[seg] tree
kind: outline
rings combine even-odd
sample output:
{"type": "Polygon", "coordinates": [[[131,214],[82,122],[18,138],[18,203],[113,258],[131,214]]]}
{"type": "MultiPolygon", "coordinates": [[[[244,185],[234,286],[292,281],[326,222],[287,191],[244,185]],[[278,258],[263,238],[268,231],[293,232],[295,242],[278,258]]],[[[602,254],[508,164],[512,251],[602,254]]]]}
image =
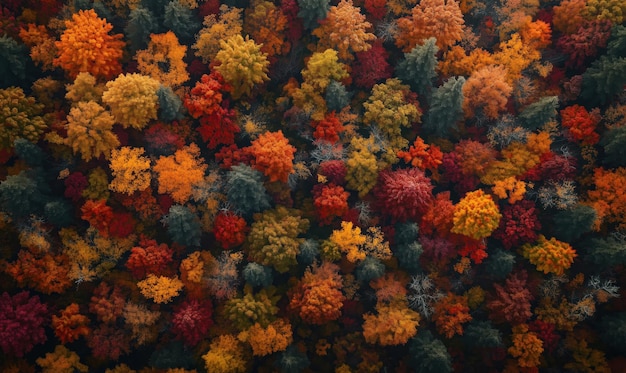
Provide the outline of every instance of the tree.
{"type": "Polygon", "coordinates": [[[148,274],[163,275],[171,274],[168,267],[173,263],[173,250],[163,243],[159,244],[154,240],[143,237],[138,246],[133,247],[126,263],[126,266],[131,272],[135,278],[141,279],[145,278],[148,274]]]}
{"type": "Polygon", "coordinates": [[[28,217],[32,214],[37,215],[41,215],[45,203],[48,199],[49,189],[47,183],[40,177],[43,176],[34,170],[24,170],[17,174],[8,176],[4,181],[0,182],[0,204],[2,211],[7,213],[13,219],[18,221],[28,217]]]}
{"type": "Polygon", "coordinates": [[[37,365],[41,367],[43,373],[52,373],[56,372],[61,373],[73,373],[77,371],[82,372],[88,372],[88,366],[80,363],[80,358],[78,354],[68,349],[63,345],[57,345],[53,353],[46,353],[45,357],[41,357],[36,360],[37,365]]]}
{"type": "Polygon", "coordinates": [[[377,184],[373,191],[376,198],[376,202],[377,206],[382,213],[389,216],[395,221],[399,222],[414,221],[418,221],[421,216],[425,214],[427,209],[433,198],[432,192],[433,188],[430,180],[422,171],[417,168],[412,168],[408,169],[399,169],[395,171],[388,170],[384,170],[379,173],[377,184]]]}
{"type": "Polygon", "coordinates": [[[138,191],[142,191],[150,187],[151,177],[150,172],[150,161],[147,157],[143,156],[144,148],[122,147],[123,148],[112,150],[110,162],[110,168],[112,172],[113,178],[109,187],[113,191],[130,195],[138,191]]]}
{"type": "MultiPolygon", "coordinates": [[[[186,42],[192,40],[195,35],[200,29],[201,27],[197,18],[191,9],[182,2],[177,0],[172,0],[165,6],[163,16],[163,25],[169,29],[181,40],[186,42]]],[[[160,12],[156,14],[161,14],[160,12]]]]}
{"type": "Polygon", "coordinates": [[[287,272],[291,267],[297,264],[296,257],[299,251],[300,244],[305,240],[298,237],[309,229],[309,220],[299,217],[298,210],[290,210],[280,205],[276,209],[266,211],[254,215],[254,221],[251,225],[248,236],[249,252],[250,259],[263,265],[271,266],[281,273],[287,272]]]}
{"type": "Polygon", "coordinates": [[[159,27],[155,16],[149,9],[142,6],[138,6],[130,11],[128,17],[128,21],[124,29],[126,37],[130,45],[131,51],[135,51],[146,48],[148,44],[150,34],[155,33],[159,27]]]}
{"type": "Polygon", "coordinates": [[[417,44],[421,45],[423,41],[432,37],[436,38],[436,43],[439,50],[446,50],[458,41],[462,40],[464,19],[458,2],[451,0],[424,0],[411,9],[411,16],[403,17],[398,20],[398,27],[399,31],[395,44],[405,52],[410,52],[417,44]]]}
{"type": "MultiPolygon", "coordinates": [[[[600,140],[600,136],[595,131],[596,127],[601,120],[601,116],[597,109],[589,112],[582,106],[576,104],[560,110],[561,122],[562,126],[568,129],[569,135],[575,140],[579,141],[584,145],[594,145],[600,140]]],[[[612,138],[616,138],[615,133],[620,131],[614,131],[612,138]]],[[[604,139],[609,137],[605,135],[604,139]]],[[[611,158],[609,155],[607,158],[611,158]]]]}
{"type": "Polygon", "coordinates": [[[80,10],[72,15],[72,20],[65,20],[65,29],[61,35],[60,41],[55,42],[58,52],[58,56],[52,63],[65,70],[71,78],[75,78],[81,72],[88,72],[97,78],[111,79],[121,72],[121,60],[125,44],[122,40],[123,34],[110,35],[113,26],[104,19],[100,18],[92,8],[88,10],[80,10]]]}
{"type": "Polygon", "coordinates": [[[39,297],[35,295],[31,297],[29,292],[24,291],[11,296],[9,293],[5,292],[0,295],[0,347],[4,354],[14,356],[21,357],[31,351],[35,345],[43,343],[47,340],[43,325],[47,318],[48,307],[45,303],[41,303],[39,297]]]}
{"type": "Polygon", "coordinates": [[[425,330],[419,332],[410,342],[409,346],[410,356],[410,366],[414,368],[417,373],[451,373],[453,370],[452,363],[452,359],[446,347],[441,340],[434,338],[429,330],[425,330]]]}
{"type": "Polygon", "coordinates": [[[293,160],[296,149],[290,144],[288,139],[283,134],[281,130],[276,132],[267,132],[260,135],[257,139],[253,140],[250,147],[246,148],[246,152],[254,156],[252,167],[262,172],[268,177],[270,182],[278,181],[287,182],[289,174],[293,173],[293,160]]]}
{"type": "Polygon", "coordinates": [[[327,49],[333,49],[337,50],[339,58],[343,61],[350,61],[354,58],[353,53],[367,51],[372,46],[368,43],[377,37],[372,33],[366,31],[372,27],[372,26],[360,12],[360,8],[353,5],[352,0],[342,0],[335,6],[331,6],[325,18],[319,21],[320,26],[312,31],[312,35],[318,36],[319,40],[316,45],[317,51],[321,52],[327,49]]]}
{"type": "Polygon", "coordinates": [[[416,334],[420,319],[419,313],[410,309],[405,302],[396,302],[390,304],[379,302],[376,306],[377,315],[368,313],[364,315],[363,334],[365,341],[371,344],[378,344],[382,346],[390,346],[406,344],[416,334]]]}
{"type": "MultiPolygon", "coordinates": [[[[388,62],[389,54],[383,45],[382,40],[376,39],[368,50],[361,51],[355,53],[355,60],[352,65],[351,75],[356,86],[370,90],[374,85],[392,77],[393,69],[388,62]]],[[[335,109],[329,105],[329,110],[335,109]]],[[[339,108],[335,110],[341,110],[339,108]]]]}
{"type": "Polygon", "coordinates": [[[498,227],[501,216],[498,206],[494,202],[491,196],[486,194],[480,189],[475,191],[467,193],[459,202],[455,207],[453,220],[454,224],[451,230],[452,233],[458,233],[477,240],[490,236],[494,230],[498,227]]]}
{"type": "Polygon", "coordinates": [[[89,323],[89,319],[87,316],[80,314],[79,304],[73,302],[60,312],[59,316],[55,315],[52,316],[52,327],[54,328],[54,332],[56,336],[62,344],[70,343],[80,338],[80,336],[87,336],[90,332],[89,323]]]}
{"type": "Polygon", "coordinates": [[[466,82],[462,89],[465,99],[463,103],[463,108],[466,118],[475,116],[480,113],[491,119],[496,119],[501,111],[505,109],[509,97],[513,89],[506,80],[507,71],[506,68],[500,65],[488,65],[473,72],[466,82]]]}
{"type": "Polygon", "coordinates": [[[219,21],[218,15],[212,14],[205,17],[203,27],[197,36],[196,41],[192,46],[196,51],[195,55],[202,58],[203,63],[209,63],[213,61],[220,50],[220,42],[241,34],[243,29],[242,12],[242,8],[232,7],[222,4],[219,9],[219,21]]]}
{"type": "Polygon", "coordinates": [[[190,300],[184,302],[175,308],[172,319],[172,330],[187,346],[196,346],[201,340],[205,338],[209,329],[213,324],[212,316],[213,308],[211,301],[207,300],[200,301],[196,300],[190,300]]]}
{"type": "Polygon", "coordinates": [[[226,212],[227,213],[219,212],[215,218],[213,226],[213,232],[216,239],[221,245],[223,249],[228,250],[240,245],[244,243],[249,229],[245,219],[237,215],[226,212]]]}
{"type": "Polygon", "coordinates": [[[462,324],[466,323],[472,320],[472,317],[469,312],[468,300],[466,296],[460,296],[449,292],[447,295],[437,301],[434,306],[433,320],[439,333],[449,339],[453,337],[456,334],[463,335],[463,328],[462,324]]]}
{"type": "Polygon", "coordinates": [[[331,183],[314,187],[313,193],[314,195],[314,205],[320,221],[320,225],[331,224],[335,217],[340,217],[348,211],[348,198],[350,194],[342,187],[331,183]]]}
{"type": "Polygon", "coordinates": [[[15,140],[18,138],[23,138],[29,141],[36,143],[47,128],[45,117],[42,113],[44,105],[36,102],[35,97],[26,96],[22,88],[16,87],[12,87],[4,89],[0,89],[0,122],[4,123],[0,131],[0,150],[8,150],[12,148],[15,140]]]}
{"type": "Polygon", "coordinates": [[[513,345],[507,349],[508,353],[517,359],[517,366],[528,368],[537,368],[540,364],[540,357],[544,350],[542,340],[534,333],[529,331],[527,324],[521,324],[513,327],[512,341],[513,345]]]}
{"type": "Polygon", "coordinates": [[[543,235],[539,235],[536,245],[526,244],[522,247],[522,254],[525,258],[529,259],[530,263],[535,265],[537,269],[545,274],[549,273],[553,273],[558,276],[563,275],[565,271],[569,268],[577,256],[576,252],[568,243],[559,241],[553,237],[549,241],[543,235]]]}
{"type": "Polygon", "coordinates": [[[141,292],[146,298],[151,299],[156,303],[160,304],[163,303],[169,303],[174,297],[178,296],[183,287],[183,283],[176,277],[171,278],[163,276],[158,276],[151,274],[149,274],[146,279],[138,282],[137,285],[141,292]]]}
{"type": "Polygon", "coordinates": [[[101,106],[92,100],[87,102],[79,102],[76,107],[71,109],[67,118],[67,137],[64,141],[65,144],[71,147],[74,153],[80,153],[82,159],[86,161],[103,156],[107,159],[110,158],[111,152],[120,145],[118,138],[112,131],[115,120],[113,116],[101,106]]]}
{"type": "Polygon", "coordinates": [[[226,176],[226,193],[228,202],[232,204],[236,211],[244,216],[248,217],[257,212],[262,211],[270,207],[270,198],[263,184],[263,173],[244,164],[233,166],[226,176]]]}
{"type": "Polygon", "coordinates": [[[299,9],[297,16],[303,20],[304,27],[309,30],[314,29],[318,25],[318,21],[326,18],[328,12],[330,7],[330,0],[297,0],[297,4],[299,9]]]}
{"type": "Polygon", "coordinates": [[[284,319],[279,319],[265,327],[263,327],[258,323],[256,323],[245,332],[240,333],[240,339],[243,335],[252,348],[253,356],[265,356],[276,352],[283,351],[293,342],[292,327],[288,320],[284,319]]]}
{"type": "Polygon", "coordinates": [[[193,214],[187,207],[179,205],[174,205],[169,208],[168,214],[163,218],[164,222],[167,226],[167,232],[171,239],[176,243],[183,245],[196,247],[200,246],[201,234],[202,236],[201,225],[197,215],[193,214]]]}
{"type": "Polygon", "coordinates": [[[28,50],[26,46],[17,42],[14,38],[3,33],[0,37],[0,81],[3,87],[20,84],[26,77],[29,58],[28,54],[28,50]]]}
{"type": "Polygon", "coordinates": [[[441,86],[434,91],[431,100],[431,105],[428,111],[422,127],[427,133],[438,137],[447,138],[458,130],[458,123],[463,117],[463,104],[465,99],[463,90],[466,80],[464,77],[452,77],[441,86]]]}
{"type": "Polygon", "coordinates": [[[220,49],[215,58],[216,65],[215,70],[219,72],[231,87],[230,93],[234,99],[252,95],[252,89],[256,84],[260,84],[270,79],[267,75],[269,63],[267,58],[267,54],[261,51],[261,46],[247,36],[245,39],[239,34],[220,42],[220,49]]]}
{"type": "Polygon", "coordinates": [[[149,76],[167,86],[174,87],[179,86],[189,80],[189,75],[186,69],[188,65],[183,61],[188,47],[180,44],[178,38],[171,30],[166,33],[160,34],[150,34],[150,41],[146,49],[138,51],[135,55],[138,64],[137,68],[141,74],[149,76]]]}
{"type": "Polygon", "coordinates": [[[295,288],[292,288],[289,293],[290,298],[289,309],[295,311],[305,323],[317,325],[323,325],[340,317],[345,297],[341,291],[343,284],[343,279],[338,273],[339,267],[329,262],[324,262],[320,265],[307,268],[304,275],[295,288]]]}
{"type": "Polygon", "coordinates": [[[519,114],[517,118],[524,128],[533,131],[539,129],[555,118],[557,114],[557,108],[559,105],[559,101],[557,96],[550,96],[548,97],[543,97],[539,100],[525,107],[519,114]]]}
{"type": "Polygon", "coordinates": [[[144,129],[151,119],[157,119],[158,97],[156,93],[160,86],[160,82],[148,76],[135,73],[120,74],[117,78],[106,83],[106,90],[102,97],[103,103],[108,106],[116,121],[126,128],[130,127],[140,130],[144,129]]]}
{"type": "Polygon", "coordinates": [[[439,49],[436,45],[436,39],[431,37],[411,49],[409,53],[404,53],[404,59],[399,62],[396,68],[396,74],[404,83],[409,85],[414,92],[424,96],[429,97],[432,89],[432,83],[437,74],[435,70],[437,66],[437,60],[436,55],[439,49]]]}
{"type": "Polygon", "coordinates": [[[263,0],[256,0],[245,10],[244,25],[244,32],[250,35],[255,42],[261,45],[261,51],[267,54],[270,61],[275,60],[277,55],[283,55],[289,52],[291,44],[285,40],[285,33],[288,26],[288,17],[282,12],[280,8],[271,2],[263,0]]]}
{"type": "Polygon", "coordinates": [[[193,143],[178,150],[172,156],[161,156],[156,162],[152,170],[157,173],[158,187],[158,193],[168,193],[176,203],[182,204],[188,201],[192,194],[192,188],[203,181],[206,168],[208,167],[200,157],[200,150],[196,144],[193,143]]]}
{"type": "Polygon", "coordinates": [[[490,318],[496,322],[507,322],[515,324],[519,324],[525,322],[532,316],[531,307],[531,303],[534,298],[527,285],[528,276],[526,270],[521,270],[508,276],[504,286],[498,284],[494,284],[495,294],[487,303],[487,308],[490,312],[490,318]]]}
{"type": "Polygon", "coordinates": [[[93,101],[100,104],[102,95],[104,91],[104,84],[98,84],[96,77],[87,72],[80,72],[71,84],[66,85],[66,92],[65,98],[72,102],[72,106],[76,106],[80,102],[86,102],[93,101]]]}
{"type": "Polygon", "coordinates": [[[242,344],[235,336],[228,334],[223,334],[214,339],[211,343],[208,352],[202,356],[207,370],[216,373],[242,373],[246,372],[246,362],[244,358],[244,348],[242,344]]]}
{"type": "Polygon", "coordinates": [[[411,93],[408,86],[401,83],[399,79],[395,78],[391,78],[380,84],[375,85],[368,100],[363,105],[365,112],[363,116],[363,122],[370,127],[375,127],[379,130],[390,147],[389,151],[393,153],[408,146],[408,142],[402,134],[402,127],[410,128],[414,123],[418,123],[421,118],[421,111],[414,97],[411,93]]]}

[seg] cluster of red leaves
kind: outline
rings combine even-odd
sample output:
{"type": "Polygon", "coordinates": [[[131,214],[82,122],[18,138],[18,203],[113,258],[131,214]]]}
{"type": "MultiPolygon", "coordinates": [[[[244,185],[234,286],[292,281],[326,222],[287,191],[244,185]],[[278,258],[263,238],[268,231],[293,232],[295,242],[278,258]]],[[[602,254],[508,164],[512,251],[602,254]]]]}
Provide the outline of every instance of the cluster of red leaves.
{"type": "Polygon", "coordinates": [[[119,286],[115,285],[111,288],[106,282],[102,282],[94,289],[89,306],[89,311],[97,316],[98,320],[105,323],[114,323],[122,314],[125,303],[125,298],[119,286]]]}
{"type": "Polygon", "coordinates": [[[561,119],[561,124],[569,130],[569,133],[574,140],[579,141],[584,145],[595,145],[599,140],[599,134],[595,131],[597,126],[601,119],[601,116],[598,109],[592,111],[591,113],[587,111],[585,107],[578,105],[573,105],[567,107],[560,111],[561,119]]]}
{"type": "Polygon", "coordinates": [[[249,229],[244,218],[231,213],[220,212],[216,217],[214,221],[213,232],[216,239],[221,245],[224,250],[228,250],[244,243],[249,229]]]}
{"type": "Polygon", "coordinates": [[[433,186],[430,179],[425,175],[423,171],[416,168],[402,169],[393,171],[387,170],[381,171],[378,176],[377,184],[374,189],[374,195],[376,198],[376,203],[381,212],[390,217],[395,221],[403,222],[408,220],[419,221],[419,219],[427,210],[433,198],[432,192],[433,186]]]}
{"type": "Polygon", "coordinates": [[[89,185],[88,180],[86,176],[80,172],[72,172],[64,181],[65,188],[64,195],[66,198],[70,198],[75,203],[79,201],[82,197],[82,193],[84,189],[89,185]]]}
{"type": "Polygon", "coordinates": [[[213,324],[212,316],[213,308],[210,300],[199,301],[194,299],[184,302],[175,308],[172,320],[172,330],[186,345],[193,346],[197,345],[206,335],[209,329],[213,324]]]}
{"type": "Polygon", "coordinates": [[[407,163],[411,164],[411,166],[416,167],[424,171],[429,170],[434,173],[436,172],[438,167],[442,162],[443,154],[438,146],[426,144],[421,137],[417,137],[413,145],[411,145],[408,151],[398,151],[397,156],[402,159],[407,163]]]}
{"type": "Polygon", "coordinates": [[[320,163],[318,170],[318,175],[321,175],[326,178],[329,183],[333,183],[337,185],[344,185],[346,181],[345,178],[347,173],[347,169],[344,161],[338,160],[331,160],[320,163]]]}
{"type": "Polygon", "coordinates": [[[574,178],[577,170],[577,160],[573,157],[567,157],[549,152],[542,154],[539,163],[522,175],[521,179],[531,181],[559,181],[570,180],[574,178]]]}
{"type": "Polygon", "coordinates": [[[538,210],[534,202],[528,200],[524,200],[515,204],[504,206],[502,210],[502,217],[498,229],[494,232],[493,237],[500,240],[506,249],[510,249],[516,247],[525,243],[534,242],[536,239],[541,227],[538,217],[538,210]]]}
{"type": "Polygon", "coordinates": [[[324,225],[331,224],[334,218],[343,216],[349,210],[348,201],[349,193],[341,186],[330,183],[331,184],[318,184],[313,189],[314,204],[316,213],[319,218],[319,224],[324,225]]]}
{"type": "Polygon", "coordinates": [[[570,56],[565,63],[570,67],[581,69],[586,66],[589,60],[597,55],[600,49],[606,47],[611,32],[612,24],[610,20],[597,20],[589,21],[585,20],[579,28],[577,32],[573,34],[564,35],[559,38],[557,42],[557,47],[570,56]]]}
{"type": "MultiPolygon", "coordinates": [[[[355,61],[352,65],[352,74],[353,82],[356,86],[370,90],[374,85],[392,77],[393,69],[388,62],[389,54],[383,45],[381,40],[374,41],[371,47],[368,51],[357,52],[355,61]]],[[[382,0],[384,10],[384,4],[387,0],[382,0]]]]}
{"type": "Polygon", "coordinates": [[[508,322],[514,325],[524,323],[532,316],[531,307],[531,302],[534,298],[528,287],[527,280],[528,276],[524,269],[512,274],[506,279],[505,286],[498,284],[494,284],[495,293],[487,303],[487,307],[490,312],[489,317],[496,322],[508,322]]]}
{"type": "Polygon", "coordinates": [[[38,296],[30,296],[30,292],[24,291],[12,296],[5,292],[0,296],[0,347],[4,354],[20,357],[31,351],[34,346],[47,340],[44,328],[44,323],[46,322],[48,309],[46,304],[41,303],[38,296]]]}
{"type": "Polygon", "coordinates": [[[143,279],[149,274],[164,276],[170,275],[170,265],[173,260],[173,250],[163,243],[159,244],[154,240],[143,236],[138,246],[131,249],[131,253],[126,263],[126,267],[130,270],[134,277],[139,279],[143,279]]]}
{"type": "Polygon", "coordinates": [[[339,141],[339,134],[343,132],[344,128],[342,124],[337,117],[334,111],[333,111],[325,115],[324,119],[317,121],[313,121],[312,125],[315,129],[313,136],[315,140],[321,140],[326,141],[332,143],[339,141]]]}

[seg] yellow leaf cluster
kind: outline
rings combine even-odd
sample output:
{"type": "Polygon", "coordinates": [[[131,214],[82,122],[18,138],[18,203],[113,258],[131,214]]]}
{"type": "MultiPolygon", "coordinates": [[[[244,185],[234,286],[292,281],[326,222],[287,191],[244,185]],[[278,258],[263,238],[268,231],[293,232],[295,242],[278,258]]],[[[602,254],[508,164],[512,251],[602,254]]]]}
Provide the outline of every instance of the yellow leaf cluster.
{"type": "Polygon", "coordinates": [[[110,164],[110,168],[112,172],[113,178],[109,187],[113,191],[130,195],[137,191],[142,191],[150,187],[151,178],[150,169],[150,159],[144,156],[144,148],[122,147],[123,148],[113,150],[111,155],[110,164]]]}
{"type": "Polygon", "coordinates": [[[559,241],[554,237],[548,240],[542,235],[539,234],[536,245],[526,244],[522,247],[522,255],[538,268],[536,269],[546,274],[552,273],[558,276],[563,275],[565,271],[570,267],[577,255],[576,252],[568,243],[559,241]]]}
{"type": "Polygon", "coordinates": [[[247,36],[245,38],[238,34],[220,42],[220,49],[214,59],[219,65],[214,68],[223,76],[225,81],[231,86],[231,94],[235,100],[245,95],[249,97],[255,84],[260,84],[269,80],[268,74],[269,61],[267,58],[267,54],[261,51],[261,46],[247,36]]]}
{"type": "Polygon", "coordinates": [[[502,199],[507,198],[508,202],[512,204],[523,199],[526,191],[526,183],[522,181],[518,180],[514,177],[509,177],[502,180],[497,180],[492,188],[493,193],[498,197],[502,199]]]}
{"type": "Polygon", "coordinates": [[[66,92],[65,98],[72,102],[72,106],[76,106],[80,102],[86,102],[93,101],[99,104],[104,90],[104,86],[97,83],[96,78],[88,72],[82,72],[77,75],[72,84],[66,85],[66,92]]]}
{"type": "Polygon", "coordinates": [[[212,61],[220,50],[220,41],[228,39],[233,36],[241,34],[243,23],[241,17],[242,9],[233,7],[232,9],[223,3],[220,8],[219,22],[217,16],[212,14],[205,17],[203,22],[203,26],[198,35],[196,41],[192,46],[196,51],[195,55],[202,58],[203,62],[207,64],[212,61]]]}
{"type": "Polygon", "coordinates": [[[450,232],[461,234],[477,240],[488,237],[499,225],[501,215],[497,206],[490,195],[485,194],[482,189],[469,192],[461,199],[454,209],[453,226],[450,232]]]}
{"type": "Polygon", "coordinates": [[[365,259],[367,253],[363,250],[362,246],[366,243],[367,239],[365,235],[361,234],[361,229],[357,226],[353,226],[353,222],[342,221],[341,228],[333,231],[330,237],[330,241],[336,245],[342,253],[345,253],[347,260],[353,263],[365,259]]]}
{"type": "Polygon", "coordinates": [[[407,139],[401,135],[401,127],[409,127],[413,124],[420,121],[421,117],[421,113],[418,107],[412,103],[406,101],[406,94],[410,91],[409,86],[403,85],[399,79],[395,78],[390,78],[383,83],[374,85],[371,95],[363,105],[365,112],[363,116],[363,122],[370,126],[377,126],[385,136],[393,150],[396,151],[407,147],[409,143],[407,139]]]}
{"type": "Polygon", "coordinates": [[[179,280],[177,276],[171,278],[163,276],[157,276],[153,274],[149,274],[147,278],[137,283],[137,285],[141,291],[142,295],[149,299],[152,299],[154,302],[159,304],[164,303],[169,303],[174,297],[178,296],[183,287],[183,283],[179,280]]]}
{"type": "Polygon", "coordinates": [[[183,61],[188,47],[180,44],[177,37],[171,30],[163,34],[150,34],[150,41],[146,50],[137,51],[135,58],[138,63],[138,70],[143,74],[151,77],[170,87],[176,87],[184,83],[189,80],[189,75],[187,71],[187,64],[183,61]]]}
{"type": "Polygon", "coordinates": [[[209,351],[201,357],[204,359],[206,370],[213,373],[242,373],[246,372],[246,364],[243,347],[242,343],[235,337],[229,334],[225,334],[220,336],[211,342],[209,351]]]}
{"type": "Polygon", "coordinates": [[[41,357],[36,360],[37,365],[41,366],[41,372],[46,373],[75,373],[76,371],[83,372],[87,372],[89,368],[80,362],[80,358],[78,354],[68,349],[62,345],[57,345],[53,353],[46,353],[45,357],[41,357]]]}
{"type": "Polygon", "coordinates": [[[363,333],[366,342],[373,344],[377,343],[382,346],[402,345],[407,343],[409,339],[416,335],[420,319],[419,313],[409,308],[405,302],[397,302],[390,304],[379,303],[376,307],[377,315],[369,314],[364,314],[363,333]]]}
{"type": "Polygon", "coordinates": [[[265,327],[263,327],[258,323],[256,323],[250,328],[246,332],[242,332],[238,338],[246,340],[252,348],[253,356],[265,356],[276,352],[285,350],[293,341],[293,336],[291,324],[287,320],[279,319],[265,327]]]}
{"type": "Polygon", "coordinates": [[[359,198],[363,198],[376,185],[379,169],[379,165],[376,157],[374,153],[380,150],[380,146],[376,145],[372,137],[366,139],[361,137],[352,137],[350,144],[352,149],[349,154],[349,158],[346,162],[347,174],[346,173],[347,188],[358,191],[359,198]]]}
{"type": "Polygon", "coordinates": [[[156,93],[160,85],[159,81],[147,76],[135,73],[121,74],[116,79],[106,83],[106,90],[103,94],[102,99],[103,103],[108,106],[116,121],[126,128],[130,127],[141,130],[147,125],[150,120],[157,118],[158,97],[156,93]]]}
{"type": "Polygon", "coordinates": [[[86,161],[103,156],[108,159],[112,150],[118,147],[120,143],[116,135],[111,131],[115,121],[114,117],[100,105],[92,100],[87,102],[79,102],[75,107],[71,109],[67,118],[67,137],[65,140],[65,144],[71,147],[74,153],[80,153],[82,159],[86,161]]]}

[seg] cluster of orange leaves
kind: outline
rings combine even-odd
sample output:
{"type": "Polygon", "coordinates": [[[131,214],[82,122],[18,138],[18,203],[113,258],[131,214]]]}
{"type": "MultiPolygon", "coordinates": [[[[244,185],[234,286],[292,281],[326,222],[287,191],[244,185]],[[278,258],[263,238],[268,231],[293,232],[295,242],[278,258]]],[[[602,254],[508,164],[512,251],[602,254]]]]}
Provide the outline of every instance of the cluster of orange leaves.
{"type": "Polygon", "coordinates": [[[296,148],[289,144],[288,140],[280,130],[276,132],[266,132],[253,141],[246,151],[254,156],[252,167],[262,172],[268,177],[270,182],[280,181],[287,182],[290,174],[294,172],[293,167],[293,161],[296,148]]]}
{"type": "Polygon", "coordinates": [[[341,291],[343,284],[343,279],[338,273],[339,266],[329,262],[324,262],[319,266],[313,267],[313,269],[307,269],[299,283],[291,292],[289,308],[296,311],[304,322],[317,325],[323,325],[340,317],[345,297],[341,291]]]}
{"type": "Polygon", "coordinates": [[[75,78],[80,72],[88,72],[96,77],[101,77],[108,80],[118,75],[122,70],[120,61],[122,57],[125,44],[122,34],[108,34],[114,27],[104,19],[100,18],[92,8],[88,10],[81,10],[72,15],[72,19],[64,21],[66,28],[61,37],[55,44],[58,51],[58,57],[54,59],[53,64],[65,70],[71,78],[75,78]]]}

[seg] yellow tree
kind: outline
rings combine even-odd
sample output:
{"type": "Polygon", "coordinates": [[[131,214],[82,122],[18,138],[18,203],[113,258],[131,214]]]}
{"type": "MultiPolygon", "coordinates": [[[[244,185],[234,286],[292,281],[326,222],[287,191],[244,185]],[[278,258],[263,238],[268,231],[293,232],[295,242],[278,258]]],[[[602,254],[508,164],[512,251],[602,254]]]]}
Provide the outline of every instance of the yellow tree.
{"type": "Polygon", "coordinates": [[[201,57],[204,63],[210,63],[215,57],[220,50],[220,41],[229,39],[231,37],[241,34],[243,26],[242,17],[242,10],[239,8],[231,8],[224,4],[220,6],[219,21],[217,15],[209,15],[204,18],[203,27],[200,31],[195,42],[191,47],[197,52],[193,53],[198,57],[201,57]]]}
{"type": "Polygon", "coordinates": [[[74,153],[80,153],[83,160],[87,161],[104,155],[105,158],[109,158],[112,150],[118,147],[120,143],[116,135],[112,132],[112,128],[115,121],[112,115],[101,106],[92,100],[87,102],[79,102],[76,107],[72,108],[67,118],[67,138],[64,140],[65,144],[71,147],[74,153]]]}
{"type": "Polygon", "coordinates": [[[228,39],[220,41],[220,49],[215,58],[216,64],[219,64],[215,68],[224,78],[227,83],[231,86],[231,94],[235,100],[245,95],[250,96],[252,89],[256,84],[260,84],[270,79],[267,75],[269,63],[267,58],[267,54],[261,51],[261,46],[247,36],[245,39],[240,35],[236,35],[228,39]]]}
{"type": "Polygon", "coordinates": [[[180,44],[177,37],[171,30],[163,34],[151,34],[148,48],[137,52],[135,58],[138,63],[138,70],[143,74],[151,77],[159,81],[163,84],[173,87],[177,87],[189,80],[189,75],[187,71],[187,64],[183,61],[188,47],[180,44]]]}
{"type": "Polygon", "coordinates": [[[371,23],[367,22],[365,16],[360,12],[360,8],[353,5],[352,0],[341,0],[337,6],[332,6],[328,12],[326,18],[318,22],[322,24],[311,33],[320,39],[316,45],[317,51],[321,52],[327,49],[335,49],[338,53],[338,57],[342,60],[348,62],[352,61],[354,57],[353,53],[370,50],[371,46],[369,42],[377,38],[373,33],[367,31],[372,27],[371,23]]]}
{"type": "Polygon", "coordinates": [[[102,97],[102,102],[108,106],[116,121],[121,124],[124,128],[132,127],[139,130],[143,129],[151,119],[157,119],[158,97],[156,93],[160,85],[159,81],[144,75],[134,73],[119,75],[115,80],[109,81],[106,85],[106,90],[102,97]]]}
{"type": "Polygon", "coordinates": [[[142,191],[149,188],[151,179],[150,170],[150,159],[144,156],[144,148],[122,147],[121,149],[114,149],[111,154],[110,167],[114,178],[108,188],[119,193],[131,194],[137,191],[142,191]]]}

